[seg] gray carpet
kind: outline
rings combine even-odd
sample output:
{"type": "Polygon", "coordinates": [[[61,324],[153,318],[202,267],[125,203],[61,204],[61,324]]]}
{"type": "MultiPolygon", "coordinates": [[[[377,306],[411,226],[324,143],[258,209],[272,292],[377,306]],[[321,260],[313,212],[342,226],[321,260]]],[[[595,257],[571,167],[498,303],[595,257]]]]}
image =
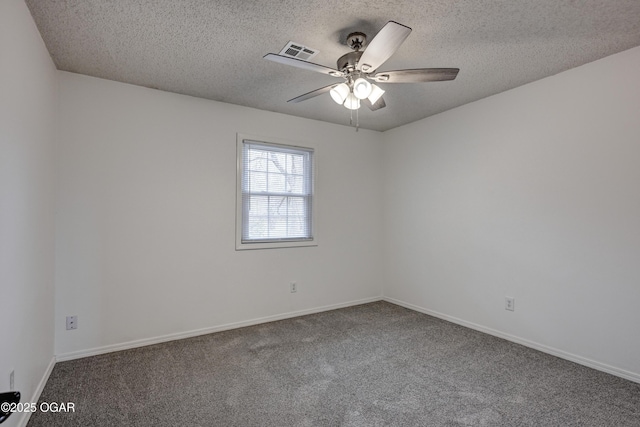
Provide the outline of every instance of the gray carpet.
{"type": "Polygon", "coordinates": [[[75,402],[76,413],[34,413],[28,426],[407,426],[640,426],[640,384],[587,368],[519,345],[384,302],[378,302],[354,307],[57,364],[41,396],[41,401],[75,402]]]}

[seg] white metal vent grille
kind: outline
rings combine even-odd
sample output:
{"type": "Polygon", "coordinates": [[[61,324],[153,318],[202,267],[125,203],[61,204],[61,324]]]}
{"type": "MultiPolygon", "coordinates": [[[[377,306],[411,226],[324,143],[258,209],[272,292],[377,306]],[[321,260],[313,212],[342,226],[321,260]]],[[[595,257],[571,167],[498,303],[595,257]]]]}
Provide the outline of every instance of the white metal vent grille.
{"type": "Polygon", "coordinates": [[[281,50],[280,55],[286,56],[307,61],[314,57],[319,51],[315,49],[307,47],[299,43],[289,41],[285,47],[281,50]]]}

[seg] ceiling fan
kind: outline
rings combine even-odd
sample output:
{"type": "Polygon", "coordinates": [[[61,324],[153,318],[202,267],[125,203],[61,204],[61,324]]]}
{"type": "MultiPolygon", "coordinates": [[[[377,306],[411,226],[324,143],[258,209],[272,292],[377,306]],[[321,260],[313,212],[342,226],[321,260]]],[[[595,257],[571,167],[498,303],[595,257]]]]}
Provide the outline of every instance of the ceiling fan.
{"type": "Polygon", "coordinates": [[[336,103],[340,104],[351,110],[358,110],[362,103],[373,111],[383,108],[386,104],[382,96],[386,92],[374,83],[413,83],[454,80],[459,72],[459,68],[424,68],[377,72],[378,68],[394,54],[411,32],[411,28],[390,20],[367,45],[367,35],[360,32],[355,32],[348,35],[346,44],[354,50],[342,56],[337,60],[337,68],[332,68],[295,58],[271,53],[265,55],[264,59],[345,79],[340,83],[335,83],[312,91],[291,99],[287,102],[297,103],[328,92],[336,103]]]}

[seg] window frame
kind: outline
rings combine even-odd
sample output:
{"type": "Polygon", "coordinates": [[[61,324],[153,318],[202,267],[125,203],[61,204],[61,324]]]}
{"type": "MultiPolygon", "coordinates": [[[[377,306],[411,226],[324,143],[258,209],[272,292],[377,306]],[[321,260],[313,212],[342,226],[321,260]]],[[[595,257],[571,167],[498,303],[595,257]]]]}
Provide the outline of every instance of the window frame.
{"type": "Polygon", "coordinates": [[[316,155],[314,147],[302,146],[296,143],[278,138],[260,136],[238,133],[236,137],[236,250],[247,250],[304,247],[308,247],[317,246],[317,206],[316,183],[317,170],[316,165],[316,155]],[[245,141],[272,146],[275,148],[279,147],[288,150],[303,150],[311,153],[310,165],[311,165],[311,238],[301,238],[264,240],[252,242],[245,242],[242,238],[244,221],[243,196],[242,180],[243,176],[244,154],[244,145],[245,141]]]}

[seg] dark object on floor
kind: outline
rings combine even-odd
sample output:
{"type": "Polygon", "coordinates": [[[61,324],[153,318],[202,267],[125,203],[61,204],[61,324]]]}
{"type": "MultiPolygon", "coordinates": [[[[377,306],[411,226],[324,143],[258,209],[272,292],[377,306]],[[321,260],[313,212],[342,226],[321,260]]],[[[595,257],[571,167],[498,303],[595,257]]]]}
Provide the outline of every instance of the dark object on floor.
{"type": "Polygon", "coordinates": [[[12,413],[9,408],[4,408],[7,404],[11,405],[19,403],[21,397],[20,392],[6,392],[0,394],[0,423],[3,423],[12,413]],[[6,413],[5,409],[7,409],[6,413]]]}

